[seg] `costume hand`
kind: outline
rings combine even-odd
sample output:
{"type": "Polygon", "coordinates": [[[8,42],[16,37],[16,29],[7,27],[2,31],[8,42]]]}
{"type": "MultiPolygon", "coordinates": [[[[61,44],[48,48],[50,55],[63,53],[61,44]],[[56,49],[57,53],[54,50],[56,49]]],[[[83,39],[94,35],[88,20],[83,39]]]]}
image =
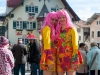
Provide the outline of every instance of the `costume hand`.
{"type": "Polygon", "coordinates": [[[72,64],[72,68],[75,69],[78,67],[76,64],[72,64]]]}
{"type": "Polygon", "coordinates": [[[48,69],[51,70],[53,70],[54,66],[53,68],[53,65],[49,64],[51,65],[48,65],[48,69]]]}

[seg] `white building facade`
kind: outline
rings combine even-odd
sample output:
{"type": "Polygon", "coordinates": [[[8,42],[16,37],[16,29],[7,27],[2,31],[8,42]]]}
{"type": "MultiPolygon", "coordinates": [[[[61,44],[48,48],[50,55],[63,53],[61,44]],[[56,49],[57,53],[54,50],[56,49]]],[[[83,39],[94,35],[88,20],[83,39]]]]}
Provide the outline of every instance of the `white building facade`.
{"type": "Polygon", "coordinates": [[[80,20],[79,19],[79,17],[74,13],[76,12],[71,13],[72,11],[71,7],[68,5],[66,0],[19,0],[19,4],[14,7],[12,6],[14,5],[10,6],[11,3],[13,4],[15,2],[11,1],[13,2],[9,2],[8,3],[6,11],[7,14],[5,19],[4,23],[6,27],[6,29],[5,36],[9,39],[12,44],[16,44],[18,39],[19,38],[23,38],[25,45],[27,42],[27,40],[25,40],[25,37],[30,33],[34,34],[38,39],[39,41],[40,37],[39,31],[41,27],[41,26],[43,23],[44,18],[46,15],[48,13],[52,11],[57,11],[61,9],[66,9],[70,15],[71,19],[74,21],[80,20]]]}

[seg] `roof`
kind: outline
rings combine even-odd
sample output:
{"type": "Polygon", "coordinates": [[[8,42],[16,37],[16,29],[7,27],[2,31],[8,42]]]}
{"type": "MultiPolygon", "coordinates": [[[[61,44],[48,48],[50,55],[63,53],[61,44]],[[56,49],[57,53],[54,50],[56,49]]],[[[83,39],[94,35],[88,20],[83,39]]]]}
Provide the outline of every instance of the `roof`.
{"type": "Polygon", "coordinates": [[[37,16],[40,17],[44,17],[44,13],[49,13],[49,12],[45,4],[44,4],[39,15],[37,16]]]}
{"type": "Polygon", "coordinates": [[[76,25],[80,27],[81,28],[90,28],[90,25],[86,25],[86,23],[85,25],[86,21],[81,20],[79,21],[74,23],[74,25],[76,25]]]}
{"type": "Polygon", "coordinates": [[[7,6],[10,7],[15,7],[23,1],[21,0],[7,0],[7,6]]]}
{"type": "Polygon", "coordinates": [[[95,13],[87,20],[86,24],[90,24],[100,16],[100,13],[95,13]]]}
{"type": "Polygon", "coordinates": [[[65,5],[65,9],[66,9],[71,13],[75,20],[76,21],[80,20],[80,18],[78,16],[69,5],[67,1],[68,0],[61,0],[64,5],[65,5]]]}
{"type": "MultiPolygon", "coordinates": [[[[7,17],[10,13],[11,15],[11,11],[12,12],[18,7],[24,3],[24,0],[20,0],[19,3],[20,4],[18,4],[13,8],[15,9],[13,9],[7,14],[6,15],[7,17]],[[20,1],[21,1],[21,2],[20,3],[20,1]]],[[[16,2],[16,1],[15,0],[15,2],[16,2]]],[[[12,1],[12,3],[13,3],[13,2],[12,1]]]]}

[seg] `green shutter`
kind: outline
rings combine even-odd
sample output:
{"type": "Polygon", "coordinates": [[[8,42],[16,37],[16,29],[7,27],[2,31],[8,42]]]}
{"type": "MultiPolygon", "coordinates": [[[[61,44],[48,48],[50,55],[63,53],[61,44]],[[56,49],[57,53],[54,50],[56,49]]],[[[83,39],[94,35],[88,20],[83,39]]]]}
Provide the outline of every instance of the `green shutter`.
{"type": "Polygon", "coordinates": [[[53,8],[51,8],[51,11],[53,11],[53,8]]]}
{"type": "Polygon", "coordinates": [[[28,10],[29,8],[28,4],[27,6],[26,4],[26,12],[30,11],[28,10]]]}
{"type": "Polygon", "coordinates": [[[35,6],[35,13],[38,13],[38,6],[35,6]]]}
{"type": "Polygon", "coordinates": [[[9,16],[11,18],[15,17],[13,16],[15,15],[11,13],[9,16]]]}
{"type": "Polygon", "coordinates": [[[16,29],[16,21],[13,21],[13,29],[16,29]]]}
{"type": "Polygon", "coordinates": [[[36,22],[33,22],[33,29],[36,29],[36,22]]]}
{"type": "Polygon", "coordinates": [[[15,17],[14,16],[14,14],[11,14],[11,18],[15,17]]]}
{"type": "Polygon", "coordinates": [[[6,33],[5,32],[5,26],[2,26],[2,34],[6,33]]]}
{"type": "Polygon", "coordinates": [[[23,29],[26,29],[27,27],[27,21],[23,21],[23,29]]]}
{"type": "Polygon", "coordinates": [[[55,8],[51,8],[51,11],[55,11],[55,8]]]}

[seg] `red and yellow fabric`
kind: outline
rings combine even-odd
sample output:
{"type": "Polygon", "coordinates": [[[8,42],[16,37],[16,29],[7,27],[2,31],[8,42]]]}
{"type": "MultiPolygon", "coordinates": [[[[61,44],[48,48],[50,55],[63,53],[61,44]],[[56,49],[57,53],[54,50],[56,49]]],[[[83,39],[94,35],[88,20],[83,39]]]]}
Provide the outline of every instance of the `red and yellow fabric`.
{"type": "Polygon", "coordinates": [[[42,52],[40,64],[40,67],[42,70],[55,71],[55,52],[54,54],[55,50],[54,52],[55,48],[54,50],[54,45],[51,38],[51,34],[52,34],[51,30],[49,26],[45,26],[42,31],[42,42],[43,40],[42,51],[41,49],[42,52]],[[48,65],[53,65],[53,69],[49,69],[48,65]]]}
{"type": "Polygon", "coordinates": [[[59,37],[58,37],[56,42],[58,42],[56,45],[58,46],[57,53],[57,71],[62,72],[69,71],[73,71],[77,69],[79,67],[77,66],[81,63],[80,62],[82,63],[82,60],[81,55],[77,55],[79,54],[78,51],[78,36],[77,32],[75,28],[68,28],[64,30],[61,30],[61,33],[59,35],[59,37]],[[74,63],[77,67],[73,68],[72,67],[72,66],[74,63]],[[79,58],[80,56],[80,60],[79,62],[79,58]]]}

